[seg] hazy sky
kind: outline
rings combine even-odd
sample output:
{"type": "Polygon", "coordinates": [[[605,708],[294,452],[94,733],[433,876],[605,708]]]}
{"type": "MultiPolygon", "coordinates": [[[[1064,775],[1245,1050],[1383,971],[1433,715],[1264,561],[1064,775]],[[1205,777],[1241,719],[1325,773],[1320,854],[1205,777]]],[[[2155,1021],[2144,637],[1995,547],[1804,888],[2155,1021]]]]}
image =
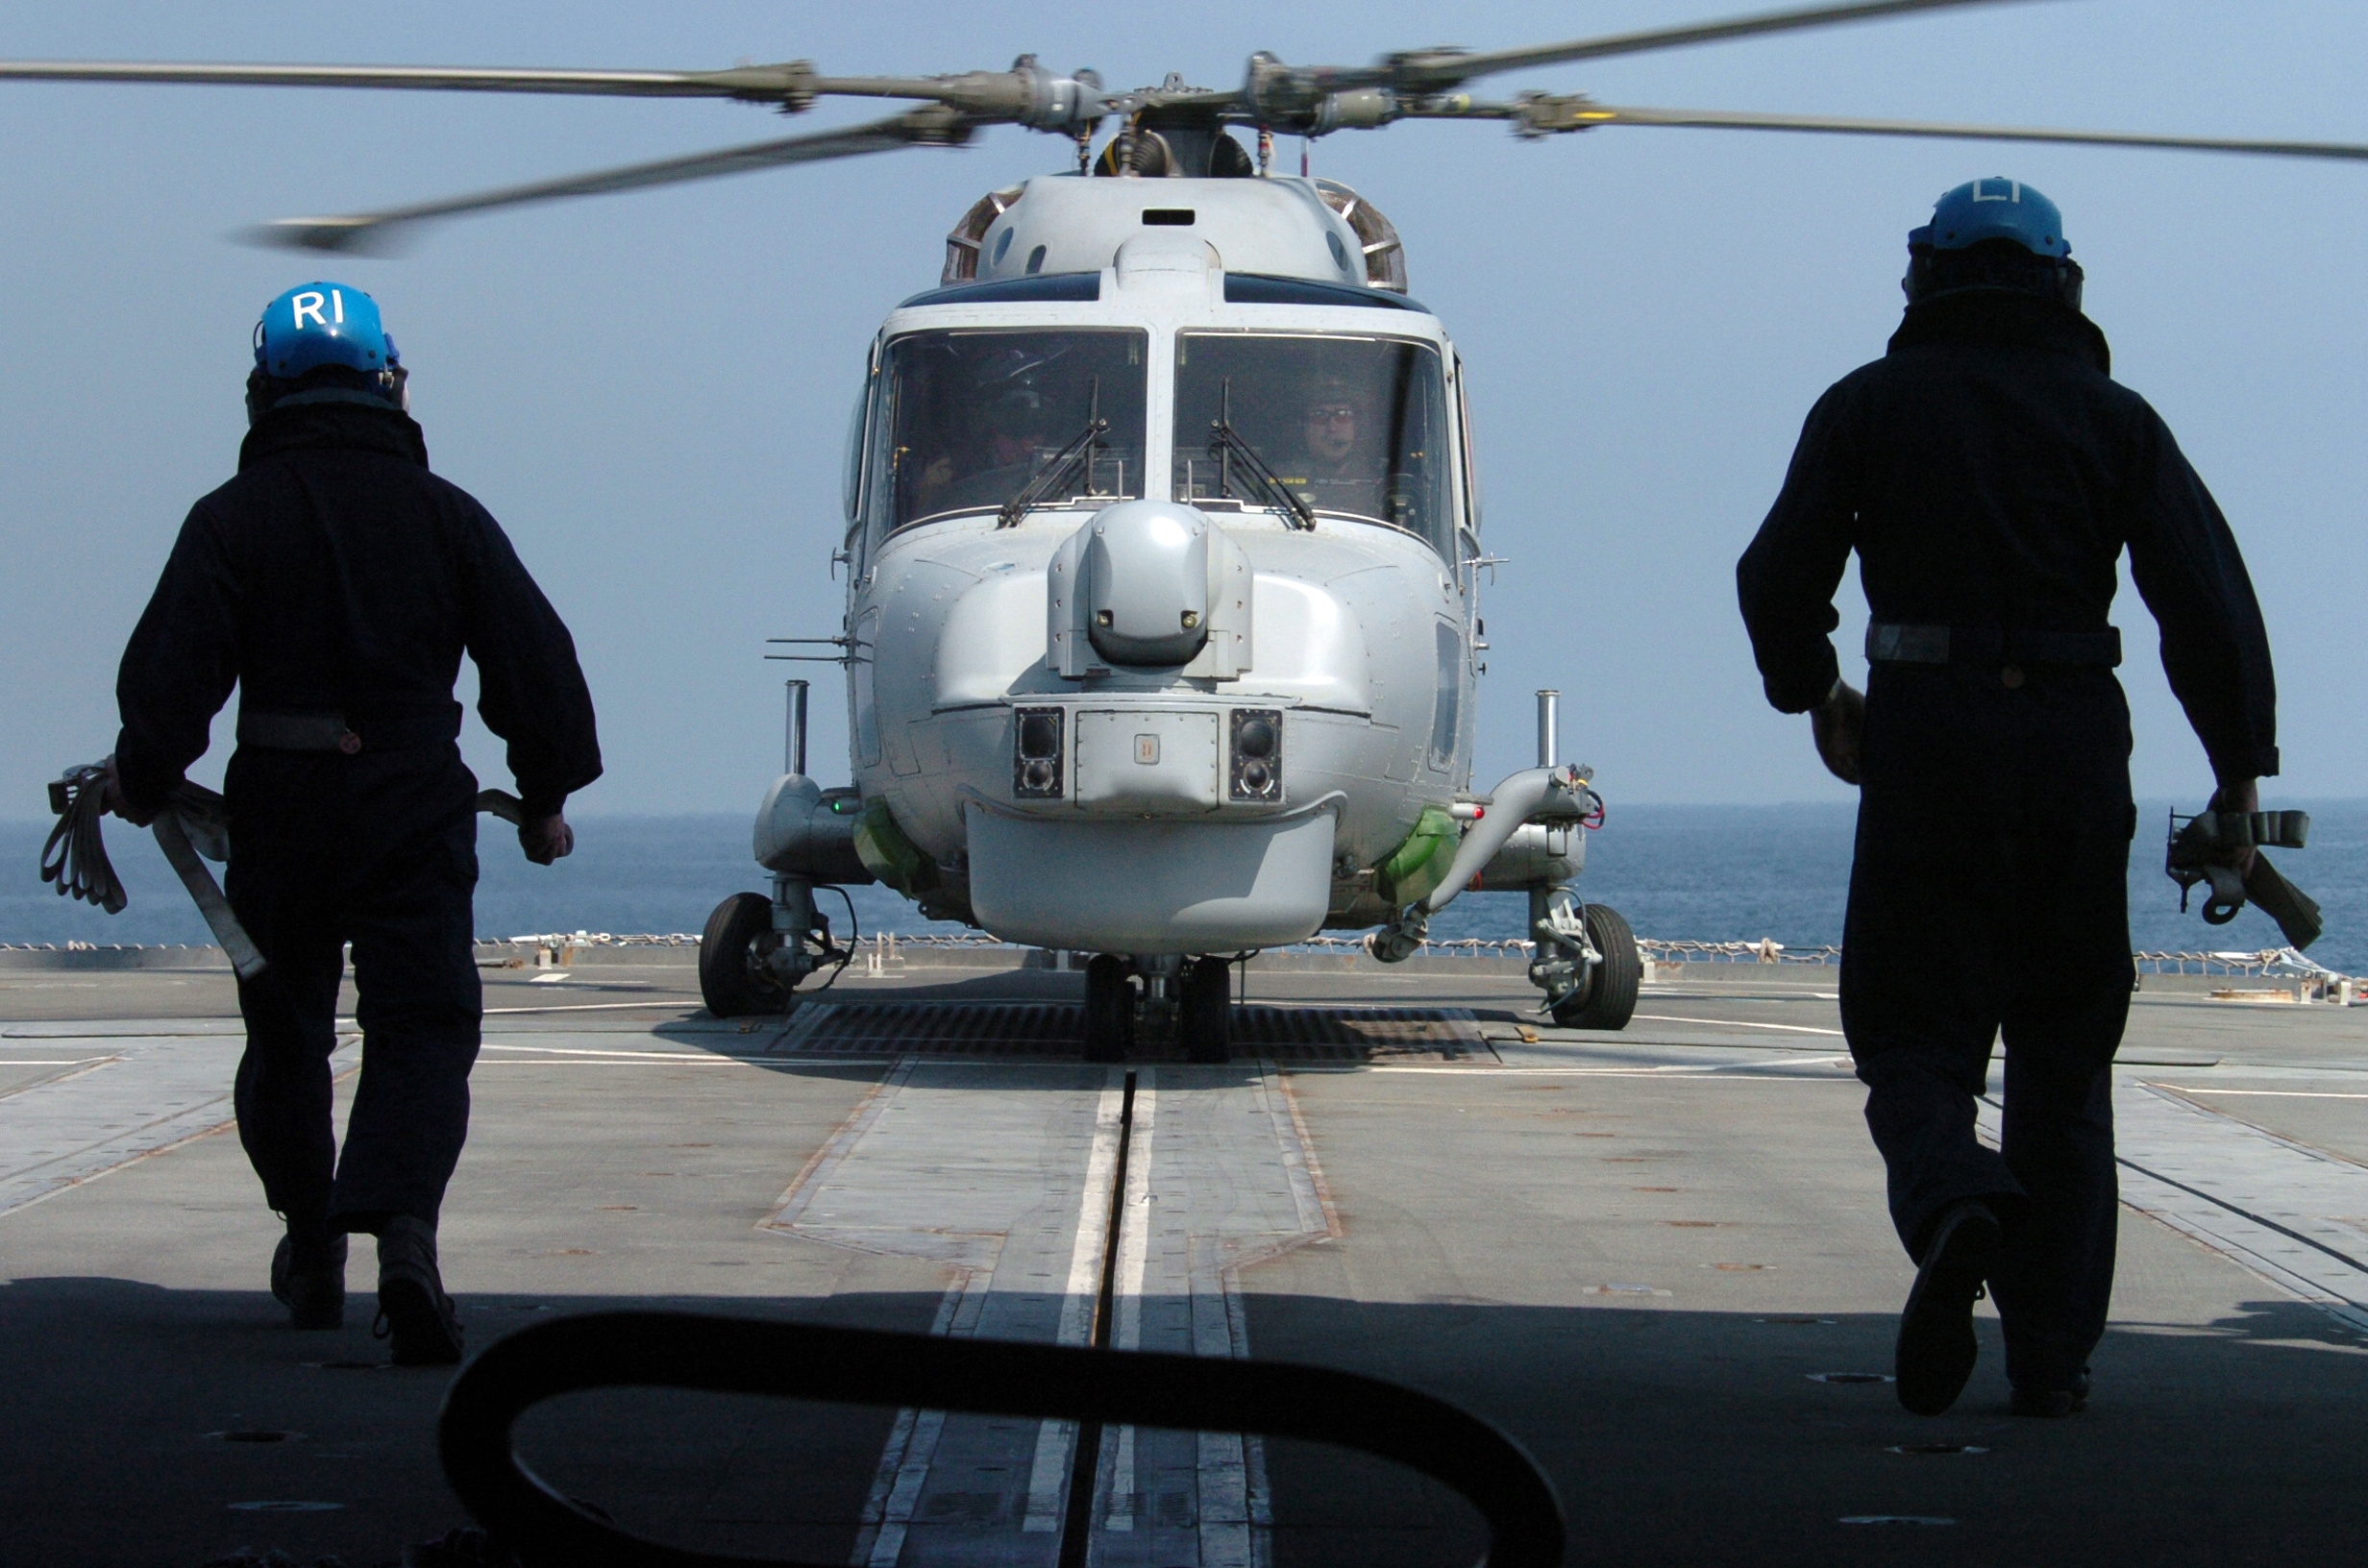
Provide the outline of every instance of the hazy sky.
{"type": "MultiPolygon", "coordinates": [[[[937,280],[944,233],[980,192],[1065,163],[1065,143],[1004,128],[957,152],[925,150],[464,220],[432,230],[406,259],[320,261],[229,243],[232,229],[269,217],[367,208],[788,134],[780,118],[744,105],[493,96],[0,84],[0,819],[38,815],[40,781],[111,745],[114,664],[188,502],[234,472],[252,319],[281,287],[327,273],[375,292],[405,355],[435,467],[489,504],[575,630],[599,705],[609,771],[578,813],[751,808],[779,764],[779,666],[761,663],[764,637],[836,631],[837,458],[865,348],[886,309],[937,280]]],[[[1733,603],[1732,563],[1773,498],[1804,411],[1823,386],[1880,351],[1899,313],[1904,233],[1953,183],[2004,172],[2058,200],[2121,378],[2160,408],[2234,523],[2266,609],[2281,677],[2285,796],[2357,795],[2368,753],[2356,685],[2368,618],[2360,536],[2368,165],[1679,130],[1617,129],[1527,144],[1487,125],[1411,124],[1316,142],[1314,171],[1356,184],[1404,233],[1415,295],[1442,315],[1473,371],[1491,549],[1516,562],[1484,597],[1491,640],[1477,773],[1482,787],[1529,760],[1532,688],[1563,688],[1566,753],[1591,761],[1614,801],[1836,798],[1798,721],[1765,709],[1733,603]]],[[[1489,48],[1733,13],[1751,0],[1491,5],[975,4],[370,5],[0,5],[0,52],[19,57],[703,68],[800,57],[847,74],[1000,68],[1022,50],[1124,84],[1234,84],[1250,50],[1342,63],[1441,41],[1489,48]]],[[[2368,141],[2368,7],[2321,1],[2047,0],[1521,74],[1495,86],[1590,91],[1607,102],[2368,141]]],[[[2124,590],[2140,793],[2201,797],[2209,776],[2161,677],[2147,615],[2124,590]]],[[[838,672],[818,668],[814,772],[846,777],[838,672]]],[[[1845,592],[1844,669],[1859,669],[1855,574],[1845,592]]],[[[471,718],[470,756],[493,782],[500,753],[471,718]]],[[[803,117],[815,129],[878,112],[842,103],[803,117]]]]}

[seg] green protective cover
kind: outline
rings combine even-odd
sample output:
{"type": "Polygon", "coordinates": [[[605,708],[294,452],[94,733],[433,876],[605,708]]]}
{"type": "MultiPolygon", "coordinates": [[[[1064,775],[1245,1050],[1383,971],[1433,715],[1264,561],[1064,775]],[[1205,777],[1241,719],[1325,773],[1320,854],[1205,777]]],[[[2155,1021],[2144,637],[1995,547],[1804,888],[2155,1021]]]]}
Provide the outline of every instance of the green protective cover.
{"type": "Polygon", "coordinates": [[[885,799],[876,798],[866,803],[851,834],[854,849],[867,870],[881,883],[911,898],[935,887],[938,879],[935,865],[909,840],[896,821],[885,799]]]}
{"type": "Polygon", "coordinates": [[[1425,897],[1445,879],[1461,839],[1461,831],[1447,811],[1436,805],[1425,806],[1409,837],[1376,868],[1376,886],[1387,902],[1395,909],[1425,897]]]}

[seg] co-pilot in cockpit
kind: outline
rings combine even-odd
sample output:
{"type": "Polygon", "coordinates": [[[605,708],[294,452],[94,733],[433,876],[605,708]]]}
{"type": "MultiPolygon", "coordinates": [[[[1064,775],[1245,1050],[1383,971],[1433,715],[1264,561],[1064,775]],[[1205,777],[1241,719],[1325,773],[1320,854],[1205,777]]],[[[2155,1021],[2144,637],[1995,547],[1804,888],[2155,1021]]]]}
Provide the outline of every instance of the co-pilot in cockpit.
{"type": "Polygon", "coordinates": [[[884,532],[942,515],[1002,508],[1043,479],[1043,502],[1059,505],[1080,496],[1111,501],[1143,495],[1147,336],[1138,330],[936,330],[906,334],[889,344],[885,367],[885,416],[875,423],[886,447],[877,468],[890,481],[876,487],[875,527],[884,532]]]}

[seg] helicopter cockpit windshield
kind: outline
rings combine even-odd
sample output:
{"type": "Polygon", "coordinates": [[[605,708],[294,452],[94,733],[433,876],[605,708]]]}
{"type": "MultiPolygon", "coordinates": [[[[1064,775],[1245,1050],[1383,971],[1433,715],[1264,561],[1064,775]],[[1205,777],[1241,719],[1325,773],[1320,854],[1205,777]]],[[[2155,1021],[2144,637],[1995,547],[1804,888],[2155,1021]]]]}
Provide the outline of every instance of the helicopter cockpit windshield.
{"type": "Polygon", "coordinates": [[[897,337],[886,349],[882,415],[876,418],[875,473],[886,478],[875,490],[874,527],[885,532],[942,515],[1002,510],[1025,495],[1033,504],[1060,505],[1074,498],[1093,497],[1098,503],[1143,495],[1147,337],[1135,330],[928,330],[897,337]]]}
{"type": "Polygon", "coordinates": [[[1450,424],[1439,354],[1430,345],[1400,339],[1333,335],[1191,332],[1177,338],[1173,495],[1196,502],[1232,498],[1251,506],[1268,504],[1253,466],[1233,458],[1214,429],[1221,423],[1315,513],[1382,523],[1421,536],[1451,560],[1454,556],[1445,446],[1450,424]]]}

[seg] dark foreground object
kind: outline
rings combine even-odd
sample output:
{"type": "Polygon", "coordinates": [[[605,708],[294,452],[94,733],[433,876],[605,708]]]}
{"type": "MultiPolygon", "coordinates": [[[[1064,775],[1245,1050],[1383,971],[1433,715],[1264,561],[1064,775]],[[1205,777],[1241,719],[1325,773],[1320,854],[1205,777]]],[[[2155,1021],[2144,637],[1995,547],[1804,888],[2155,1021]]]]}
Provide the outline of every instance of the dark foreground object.
{"type": "Polygon", "coordinates": [[[1897,1394],[1904,1408],[1921,1416],[1945,1413],[1962,1392],[1978,1360],[1979,1346],[1972,1320],[1973,1309],[2000,1254],[2002,1237],[1995,1217],[1980,1204],[1959,1204],[1943,1219],[1930,1244],[1902,1314],[1896,1352],[1897,1394]]]}
{"type": "Polygon", "coordinates": [[[1489,1530],[1488,1568],[1552,1568],[1563,1561],[1565,1528],[1561,1506],[1532,1458],[1497,1429],[1439,1399],[1357,1374],[1310,1366],[1003,1342],[657,1311],[591,1313],[524,1330],[487,1350],[451,1387],[437,1428],[447,1479],[473,1515],[530,1567],[717,1568],[764,1560],[672,1548],[628,1533],[546,1485],[517,1460],[511,1430],[528,1409],[555,1396],[610,1387],[672,1388],[1198,1431],[1240,1431],[1355,1448],[1444,1481],[1481,1512],[1489,1530]]]}

